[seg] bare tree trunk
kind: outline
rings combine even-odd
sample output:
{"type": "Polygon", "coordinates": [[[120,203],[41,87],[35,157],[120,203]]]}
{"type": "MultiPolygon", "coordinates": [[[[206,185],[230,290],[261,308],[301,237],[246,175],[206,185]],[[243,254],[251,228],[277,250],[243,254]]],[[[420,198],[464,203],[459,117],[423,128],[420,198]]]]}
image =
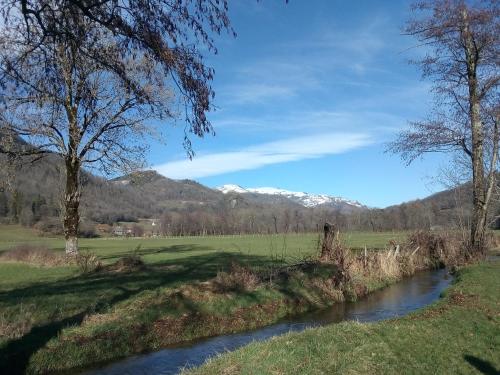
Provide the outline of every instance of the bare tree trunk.
{"type": "Polygon", "coordinates": [[[471,101],[472,141],[472,158],[473,180],[473,208],[471,226],[471,236],[470,240],[471,250],[474,252],[482,251],[484,244],[484,240],[486,225],[486,219],[487,205],[485,193],[485,181],[484,168],[483,149],[484,137],[482,125],[479,115],[479,103],[475,102],[472,96],[471,101]]]}
{"type": "Polygon", "coordinates": [[[324,225],[324,236],[321,250],[320,259],[325,260],[330,260],[333,250],[333,244],[335,237],[336,226],[327,222],[324,225]]]}
{"type": "Polygon", "coordinates": [[[66,187],[64,197],[64,231],[66,243],[65,248],[66,254],[71,255],[78,254],[78,237],[79,215],[80,192],[79,185],[79,164],[68,158],[66,161],[66,187]]]}
{"type": "Polygon", "coordinates": [[[485,183],[484,160],[484,130],[480,115],[480,99],[478,90],[477,75],[477,70],[478,56],[473,38],[469,26],[467,11],[464,9],[462,13],[464,24],[462,35],[465,49],[467,69],[467,74],[469,93],[469,116],[471,123],[472,146],[471,155],[473,178],[473,209],[471,222],[470,251],[476,254],[483,251],[486,226],[487,205],[485,183]]]}
{"type": "Polygon", "coordinates": [[[479,222],[483,224],[482,242],[482,250],[483,250],[485,243],[484,237],[486,228],[488,224],[488,214],[492,196],[493,192],[496,188],[496,183],[497,179],[496,177],[497,169],[496,169],[498,158],[498,152],[500,136],[499,131],[499,124],[498,117],[495,118],[493,133],[493,148],[489,168],[489,172],[487,177],[483,208],[482,215],[479,222]]]}

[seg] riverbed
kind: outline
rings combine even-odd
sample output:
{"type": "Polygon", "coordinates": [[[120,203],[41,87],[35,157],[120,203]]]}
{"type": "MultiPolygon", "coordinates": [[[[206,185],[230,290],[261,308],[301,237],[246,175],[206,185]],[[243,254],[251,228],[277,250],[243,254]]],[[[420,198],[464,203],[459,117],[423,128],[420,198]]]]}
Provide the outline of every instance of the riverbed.
{"type": "Polygon", "coordinates": [[[202,339],[165,349],[156,352],[134,356],[83,373],[87,375],[121,375],[125,374],[136,375],[146,374],[167,375],[180,373],[181,369],[201,365],[208,359],[218,354],[235,350],[254,341],[262,341],[284,333],[302,331],[308,328],[350,320],[354,320],[362,322],[370,322],[399,317],[431,304],[439,298],[442,292],[453,280],[446,269],[421,272],[383,289],[372,293],[360,300],[355,302],[338,303],[327,309],[312,312],[288,318],[269,326],[246,332],[219,336],[206,339],[202,339]]]}

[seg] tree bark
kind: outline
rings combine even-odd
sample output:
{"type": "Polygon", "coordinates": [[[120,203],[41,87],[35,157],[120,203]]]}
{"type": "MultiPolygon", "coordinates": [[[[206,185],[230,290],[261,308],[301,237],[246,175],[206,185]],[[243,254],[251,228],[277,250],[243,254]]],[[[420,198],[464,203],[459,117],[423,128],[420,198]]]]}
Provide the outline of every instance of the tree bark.
{"type": "Polygon", "coordinates": [[[324,226],[324,236],[322,244],[320,259],[325,260],[330,260],[333,250],[333,244],[335,237],[335,232],[336,228],[335,225],[329,223],[325,223],[324,226]]]}
{"type": "Polygon", "coordinates": [[[484,244],[484,238],[486,226],[486,219],[487,205],[485,191],[483,149],[484,136],[481,121],[478,114],[479,108],[479,103],[471,103],[472,141],[472,152],[473,186],[473,210],[471,224],[471,250],[475,252],[482,251],[484,244]]]}
{"type": "Polygon", "coordinates": [[[463,22],[462,37],[465,49],[469,95],[469,117],[471,124],[471,129],[472,147],[471,151],[473,196],[473,209],[471,221],[470,248],[470,255],[478,254],[484,250],[484,243],[486,227],[486,218],[488,203],[486,196],[484,162],[484,132],[483,125],[480,114],[480,99],[477,78],[477,71],[478,55],[468,21],[468,15],[466,10],[462,11],[463,22]]]}
{"type": "Polygon", "coordinates": [[[75,255],[79,253],[78,244],[79,210],[80,199],[79,178],[79,163],[71,159],[73,158],[67,158],[66,163],[66,186],[64,198],[64,232],[66,243],[65,249],[67,255],[75,255]]]}

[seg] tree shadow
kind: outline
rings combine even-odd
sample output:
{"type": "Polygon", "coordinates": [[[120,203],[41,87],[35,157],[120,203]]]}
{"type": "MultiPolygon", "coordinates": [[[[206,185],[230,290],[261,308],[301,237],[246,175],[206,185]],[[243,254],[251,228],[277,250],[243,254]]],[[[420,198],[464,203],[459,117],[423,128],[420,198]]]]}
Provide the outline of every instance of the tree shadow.
{"type": "Polygon", "coordinates": [[[228,269],[233,262],[253,267],[265,266],[275,261],[264,256],[260,256],[221,252],[212,252],[212,253],[187,257],[179,259],[167,260],[149,265],[142,269],[128,272],[94,272],[48,282],[42,282],[19,288],[0,291],[0,303],[16,303],[19,299],[26,300],[34,297],[75,295],[79,296],[89,294],[93,296],[101,295],[107,290],[119,290],[122,286],[132,290],[147,290],[162,287],[168,287],[190,282],[203,281],[216,276],[219,271],[228,269]]]}
{"type": "Polygon", "coordinates": [[[101,256],[100,255],[100,259],[106,260],[115,259],[126,256],[135,255],[143,256],[147,255],[167,253],[177,254],[188,253],[196,253],[204,251],[212,251],[216,250],[207,246],[202,246],[195,244],[179,244],[177,245],[165,246],[161,247],[145,248],[140,248],[136,250],[131,250],[118,253],[114,253],[109,255],[101,256]]]}
{"type": "Polygon", "coordinates": [[[21,374],[26,371],[31,357],[67,326],[80,325],[87,314],[96,313],[104,313],[114,305],[144,291],[167,287],[173,287],[181,284],[207,280],[217,275],[219,271],[228,269],[233,261],[250,266],[265,266],[273,262],[269,257],[220,252],[211,253],[156,263],[139,270],[127,272],[95,272],[49,282],[42,282],[23,287],[0,292],[0,306],[15,306],[19,304],[33,304],[37,308],[49,310],[47,316],[60,316],[61,312],[57,310],[57,306],[65,306],[66,314],[61,319],[33,327],[28,333],[17,339],[13,339],[0,347],[0,361],[7,374],[21,374]]]}
{"type": "Polygon", "coordinates": [[[464,359],[471,365],[483,374],[488,375],[500,375],[500,371],[495,368],[491,363],[474,356],[470,355],[464,355],[464,359]]]}
{"type": "Polygon", "coordinates": [[[12,340],[0,349],[0,363],[5,366],[3,374],[10,374],[14,375],[21,374],[25,374],[28,367],[31,356],[48,343],[52,338],[57,337],[62,330],[67,327],[81,324],[86,315],[90,313],[98,313],[113,305],[130,297],[135,293],[121,286],[122,294],[114,297],[108,301],[99,301],[92,307],[88,307],[84,310],[71,316],[39,326],[33,327],[28,333],[17,339],[12,340]]]}
{"type": "Polygon", "coordinates": [[[86,312],[82,312],[77,314],[55,322],[32,328],[30,332],[18,339],[12,340],[0,350],[0,359],[3,369],[3,374],[10,374],[14,375],[21,374],[25,374],[29,363],[30,357],[35,353],[60,332],[63,328],[72,325],[81,324],[86,312]]]}

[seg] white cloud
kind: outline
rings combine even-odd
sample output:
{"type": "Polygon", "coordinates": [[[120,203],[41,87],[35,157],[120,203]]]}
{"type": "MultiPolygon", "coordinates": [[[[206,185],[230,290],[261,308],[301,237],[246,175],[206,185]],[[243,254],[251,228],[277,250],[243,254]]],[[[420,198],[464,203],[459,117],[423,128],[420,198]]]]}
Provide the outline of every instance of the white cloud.
{"type": "Polygon", "coordinates": [[[234,70],[234,79],[228,84],[218,89],[218,96],[225,105],[251,104],[264,102],[270,99],[280,100],[303,95],[308,90],[321,90],[340,83],[338,81],[351,81],[355,84],[366,84],[365,80],[368,73],[379,74],[381,70],[387,74],[391,71],[380,69],[379,63],[375,69],[373,61],[377,56],[394,53],[395,43],[399,45],[401,37],[397,29],[387,31],[389,20],[384,15],[373,17],[369,22],[358,24],[347,30],[333,27],[329,24],[311,31],[301,39],[277,43],[269,55],[245,62],[234,70]]]}
{"type": "Polygon", "coordinates": [[[192,160],[179,160],[152,167],[161,174],[174,179],[190,178],[191,179],[217,175],[244,170],[256,169],[268,165],[322,157],[327,155],[338,154],[370,144],[372,141],[367,134],[355,133],[327,133],[286,139],[248,147],[238,151],[224,152],[203,155],[196,157],[192,160]]]}
{"type": "Polygon", "coordinates": [[[367,110],[363,110],[358,106],[351,105],[352,111],[319,110],[315,111],[291,111],[285,114],[276,114],[256,117],[246,116],[235,116],[233,117],[224,115],[212,121],[217,132],[242,132],[249,133],[265,131],[278,131],[290,134],[297,133],[312,132],[317,133],[324,132],[326,133],[346,131],[346,129],[353,130],[357,132],[373,134],[374,131],[386,130],[391,129],[396,130],[406,125],[406,117],[399,116],[396,114],[367,110]]]}
{"type": "Polygon", "coordinates": [[[223,93],[228,98],[224,101],[227,103],[238,104],[255,103],[278,97],[290,97],[295,95],[296,91],[293,87],[289,86],[274,84],[267,84],[260,83],[254,84],[236,85],[227,87],[223,93]]]}

